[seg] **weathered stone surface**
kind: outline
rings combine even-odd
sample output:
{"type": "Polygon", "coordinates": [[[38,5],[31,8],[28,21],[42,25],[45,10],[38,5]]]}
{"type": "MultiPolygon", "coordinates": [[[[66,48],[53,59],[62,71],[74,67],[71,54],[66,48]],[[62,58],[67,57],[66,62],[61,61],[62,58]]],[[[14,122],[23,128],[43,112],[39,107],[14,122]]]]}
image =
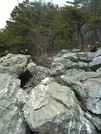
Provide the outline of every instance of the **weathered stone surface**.
{"type": "Polygon", "coordinates": [[[101,98],[100,100],[101,92],[101,71],[100,73],[90,72],[87,72],[83,73],[79,73],[79,75],[76,75],[70,78],[66,76],[61,76],[62,79],[65,85],[67,85],[75,92],[78,97],[78,99],[82,102],[82,106],[84,106],[83,108],[90,112],[91,112],[91,116],[93,112],[94,115],[93,116],[94,117],[88,118],[93,121],[91,122],[95,121],[96,126],[100,131],[101,129],[101,119],[99,118],[97,118],[97,116],[99,117],[99,116],[101,113],[101,98]],[[96,117],[95,114],[97,115],[96,117]]]}
{"type": "Polygon", "coordinates": [[[26,72],[26,67],[30,61],[30,57],[31,59],[30,55],[26,55],[28,56],[19,54],[17,55],[11,54],[7,54],[9,55],[5,56],[0,59],[0,73],[3,73],[1,74],[5,73],[9,73],[11,75],[18,77],[25,72],[26,72]]]}
{"type": "Polygon", "coordinates": [[[97,57],[101,56],[101,47],[99,49],[98,47],[98,51],[95,53],[95,57],[97,57]]]}
{"type": "Polygon", "coordinates": [[[29,130],[27,125],[23,117],[22,111],[22,107],[26,102],[29,98],[29,97],[20,87],[20,80],[17,79],[12,76],[11,76],[7,74],[0,74],[0,134],[29,134],[29,130]]]}
{"type": "Polygon", "coordinates": [[[89,67],[91,68],[91,70],[95,71],[101,67],[101,56],[95,58],[94,59],[91,63],[90,61],[89,67]]]}
{"type": "Polygon", "coordinates": [[[61,54],[68,53],[70,53],[70,50],[66,49],[62,49],[61,52],[61,54]]]}
{"type": "Polygon", "coordinates": [[[29,63],[26,68],[27,70],[30,74],[31,75],[33,76],[36,72],[36,64],[32,62],[33,63],[29,63]]]}
{"type": "Polygon", "coordinates": [[[90,61],[89,66],[93,72],[94,71],[95,71],[101,67],[101,48],[99,48],[97,52],[93,54],[95,54],[95,56],[91,62],[90,61]]]}
{"type": "Polygon", "coordinates": [[[50,76],[50,69],[40,66],[36,66],[34,76],[34,81],[33,79],[34,85],[38,85],[41,81],[43,79],[49,76],[50,76]]]}
{"type": "Polygon", "coordinates": [[[78,53],[76,52],[81,52],[81,49],[72,49],[72,52],[78,53]]]}
{"type": "Polygon", "coordinates": [[[56,133],[67,134],[73,134],[84,133],[84,134],[88,133],[97,134],[96,130],[89,120],[88,120],[84,117],[84,113],[80,107],[76,98],[74,94],[70,89],[68,86],[63,86],[55,82],[51,82],[50,80],[50,84],[45,78],[45,82],[44,81],[33,89],[30,94],[30,100],[25,104],[23,109],[26,122],[28,123],[30,127],[33,132],[37,131],[38,133],[39,134],[47,134],[45,133],[52,134],[56,133]],[[44,82],[48,83],[49,84],[44,84],[46,83],[44,82]]]}
{"type": "Polygon", "coordinates": [[[82,61],[89,62],[93,60],[95,56],[95,53],[87,52],[80,52],[79,54],[78,52],[79,61],[82,61]]]}
{"type": "Polygon", "coordinates": [[[88,71],[90,70],[89,66],[89,62],[92,61],[95,55],[92,53],[88,53],[86,52],[82,53],[84,52],[80,52],[76,53],[66,53],[60,56],[55,58],[52,63],[51,70],[51,75],[56,75],[54,76],[59,75],[65,74],[68,70],[69,75],[71,73],[71,68],[73,71],[75,76],[76,73],[78,73],[78,70],[83,71],[81,72],[88,71]],[[70,73],[69,72],[70,69],[70,73]]]}
{"type": "Polygon", "coordinates": [[[65,75],[70,77],[80,73],[81,72],[86,72],[84,70],[80,69],[72,68],[74,69],[70,69],[66,70],[66,71],[65,75]]]}
{"type": "Polygon", "coordinates": [[[92,62],[94,58],[96,55],[96,53],[87,52],[87,56],[88,62],[92,62]]]}
{"type": "Polygon", "coordinates": [[[97,69],[96,72],[101,72],[101,67],[97,69]]]}
{"type": "Polygon", "coordinates": [[[86,113],[85,115],[87,119],[91,122],[92,122],[93,125],[99,130],[100,130],[99,134],[100,134],[101,130],[101,119],[95,115],[89,114],[91,113],[86,113]]]}
{"type": "Polygon", "coordinates": [[[7,56],[0,58],[0,78],[1,76],[0,83],[0,134],[60,134],[101,134],[101,117],[100,119],[101,111],[101,68],[97,69],[95,73],[93,70],[92,72],[88,64],[101,56],[99,50],[95,53],[85,52],[69,52],[64,50],[52,58],[53,60],[51,70],[41,66],[37,66],[36,64],[32,62],[30,56],[23,55],[17,54],[19,55],[8,54],[7,56]],[[33,132],[30,131],[29,128],[30,128],[33,132]]]}

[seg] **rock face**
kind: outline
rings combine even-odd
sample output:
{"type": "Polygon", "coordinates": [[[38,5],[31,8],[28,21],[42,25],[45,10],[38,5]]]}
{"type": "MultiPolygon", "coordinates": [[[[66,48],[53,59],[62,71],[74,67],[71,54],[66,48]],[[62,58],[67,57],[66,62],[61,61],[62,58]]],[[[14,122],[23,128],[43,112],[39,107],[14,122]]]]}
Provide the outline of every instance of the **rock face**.
{"type": "Polygon", "coordinates": [[[48,85],[46,84],[47,82],[48,81],[44,80],[45,82],[42,83],[37,86],[32,90],[30,95],[30,99],[25,105],[23,109],[26,122],[28,123],[31,129],[31,130],[38,131],[39,134],[50,134],[57,133],[66,134],[79,133],[92,133],[96,134],[97,133],[96,130],[91,122],[86,118],[85,119],[85,114],[81,107],[80,108],[79,103],[75,96],[73,91],[67,86],[63,86],[55,82],[48,82],[48,85]]]}
{"type": "Polygon", "coordinates": [[[16,76],[14,77],[18,77],[26,72],[26,67],[29,62],[30,62],[30,58],[32,57],[28,56],[24,57],[26,56],[24,55],[17,54],[19,55],[8,54],[8,55],[1,58],[0,61],[0,73],[2,74],[6,73],[4,74],[9,73],[11,75],[16,76]]]}
{"type": "Polygon", "coordinates": [[[97,118],[101,113],[101,102],[100,98],[101,94],[101,71],[100,73],[90,72],[86,72],[75,76],[70,79],[69,77],[65,76],[61,76],[62,79],[64,83],[64,85],[68,85],[75,93],[76,91],[76,95],[78,99],[79,98],[81,105],[84,110],[86,110],[87,114],[88,114],[90,115],[86,117],[91,121],[93,125],[95,125],[98,130],[101,130],[101,118],[97,118]]]}
{"type": "Polygon", "coordinates": [[[20,80],[17,79],[12,76],[11,76],[8,74],[0,74],[0,79],[1,77],[0,82],[0,134],[30,134],[28,129],[27,129],[28,127],[25,121],[24,120],[22,110],[21,108],[29,98],[28,94],[25,94],[27,93],[23,91],[20,87],[20,80]]]}
{"type": "Polygon", "coordinates": [[[91,62],[95,56],[95,53],[80,52],[78,53],[66,53],[62,55],[59,55],[58,57],[58,55],[55,57],[53,63],[52,61],[51,71],[51,75],[55,76],[65,74],[69,76],[72,76],[76,74],[81,72],[90,71],[89,62],[91,62]]]}
{"type": "Polygon", "coordinates": [[[16,55],[10,54],[0,59],[0,78],[1,76],[0,83],[0,134],[101,134],[101,75],[101,71],[100,65],[95,68],[93,62],[97,64],[95,59],[100,59],[100,49],[98,52],[94,53],[74,51],[71,52],[67,50],[62,50],[59,54],[53,57],[53,61],[50,69],[41,66],[37,66],[31,59],[31,55],[19,55],[21,54],[16,55]]]}
{"type": "Polygon", "coordinates": [[[91,69],[91,70],[95,71],[101,67],[101,49],[99,49],[95,56],[95,57],[92,62],[91,61],[89,65],[91,69]]]}

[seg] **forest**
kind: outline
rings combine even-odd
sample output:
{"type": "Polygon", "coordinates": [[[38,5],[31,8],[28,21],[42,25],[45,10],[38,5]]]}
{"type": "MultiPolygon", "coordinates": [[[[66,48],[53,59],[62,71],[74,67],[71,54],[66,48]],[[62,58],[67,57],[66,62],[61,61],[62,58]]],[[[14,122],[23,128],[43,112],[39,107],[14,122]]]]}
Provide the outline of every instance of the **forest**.
{"type": "Polygon", "coordinates": [[[68,49],[77,48],[80,46],[82,51],[89,45],[93,45],[95,41],[101,42],[101,0],[74,0],[74,2],[68,2],[67,0],[66,5],[65,5],[61,7],[50,2],[46,3],[41,0],[37,1],[32,1],[26,0],[18,4],[13,10],[10,15],[10,19],[6,21],[6,25],[4,29],[0,29],[0,56],[1,58],[3,54],[5,49],[8,49],[10,53],[16,54],[19,53],[20,49],[28,49],[30,54],[34,57],[33,58],[37,55],[37,57],[39,56],[46,55],[46,54],[60,51],[62,49],[68,49]]]}

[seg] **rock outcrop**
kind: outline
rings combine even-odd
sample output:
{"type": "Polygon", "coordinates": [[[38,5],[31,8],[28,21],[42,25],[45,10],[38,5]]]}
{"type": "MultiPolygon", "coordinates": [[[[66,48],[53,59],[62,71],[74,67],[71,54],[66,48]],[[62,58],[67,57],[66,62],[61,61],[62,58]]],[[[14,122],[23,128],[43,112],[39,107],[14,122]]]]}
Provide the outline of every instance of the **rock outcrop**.
{"type": "Polygon", "coordinates": [[[9,54],[5,56],[0,59],[0,78],[1,76],[0,83],[0,134],[100,134],[101,132],[101,78],[100,53],[100,49],[95,53],[75,51],[62,50],[59,54],[53,57],[53,61],[50,69],[41,66],[37,66],[31,59],[31,55],[23,55],[19,54],[17,55],[9,54]]]}
{"type": "Polygon", "coordinates": [[[51,75],[55,76],[59,75],[63,75],[64,74],[71,77],[72,76],[78,73],[82,72],[89,71],[91,70],[89,66],[89,64],[93,59],[95,57],[95,53],[79,52],[77,53],[66,53],[55,56],[53,62],[52,61],[51,71],[51,75]]]}
{"type": "Polygon", "coordinates": [[[30,100],[25,104],[23,109],[26,122],[28,123],[31,129],[32,130],[37,132],[40,134],[52,134],[56,133],[63,134],[81,133],[85,133],[85,134],[90,132],[91,133],[97,134],[96,130],[93,124],[85,117],[85,113],[82,108],[79,104],[79,102],[76,97],[74,93],[68,86],[64,86],[59,84],[56,82],[51,82],[51,80],[47,78],[46,77],[43,82],[36,86],[31,92],[30,96],[30,100]],[[50,81],[47,86],[47,80],[50,81]]]}
{"type": "Polygon", "coordinates": [[[30,132],[28,128],[28,126],[25,121],[23,115],[22,110],[22,106],[28,101],[29,97],[29,95],[20,88],[20,80],[14,77],[9,75],[10,74],[0,74],[0,79],[1,77],[0,82],[0,134],[30,134],[29,132],[30,132]]]}
{"type": "Polygon", "coordinates": [[[98,49],[98,50],[92,62],[91,61],[89,65],[91,69],[91,70],[95,71],[101,67],[101,49],[98,49]]]}

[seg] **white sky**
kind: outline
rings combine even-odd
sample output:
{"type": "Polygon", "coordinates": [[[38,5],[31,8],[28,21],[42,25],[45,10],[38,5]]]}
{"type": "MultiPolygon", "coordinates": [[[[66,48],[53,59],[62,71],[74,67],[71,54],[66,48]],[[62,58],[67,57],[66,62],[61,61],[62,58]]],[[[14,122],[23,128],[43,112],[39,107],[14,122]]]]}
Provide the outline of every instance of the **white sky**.
{"type": "MultiPolygon", "coordinates": [[[[0,29],[4,28],[6,24],[6,20],[9,20],[10,16],[10,14],[16,5],[18,5],[18,2],[22,2],[24,0],[0,0],[0,29]]],[[[50,2],[50,1],[55,4],[59,4],[57,5],[61,6],[65,4],[67,0],[66,0],[42,0],[46,2],[50,2]]],[[[72,0],[68,0],[69,1],[74,1],[72,0]]]]}

